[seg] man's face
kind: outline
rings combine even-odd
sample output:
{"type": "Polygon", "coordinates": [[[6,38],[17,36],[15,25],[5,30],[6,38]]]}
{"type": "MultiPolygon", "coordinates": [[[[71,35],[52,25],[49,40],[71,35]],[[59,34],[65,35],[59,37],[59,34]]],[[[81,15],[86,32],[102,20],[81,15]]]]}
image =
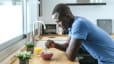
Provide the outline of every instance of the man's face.
{"type": "Polygon", "coordinates": [[[58,26],[63,28],[63,30],[67,30],[69,27],[69,19],[68,18],[64,16],[65,17],[60,17],[58,13],[56,13],[52,15],[52,19],[53,17],[54,21],[57,21],[55,22],[59,25],[58,26]]]}

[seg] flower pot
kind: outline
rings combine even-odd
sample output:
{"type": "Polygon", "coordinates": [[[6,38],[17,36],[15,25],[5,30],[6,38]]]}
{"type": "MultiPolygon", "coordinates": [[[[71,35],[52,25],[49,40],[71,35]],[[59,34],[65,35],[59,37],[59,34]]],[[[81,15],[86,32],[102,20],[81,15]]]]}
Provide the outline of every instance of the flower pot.
{"type": "Polygon", "coordinates": [[[30,47],[32,48],[27,48],[27,51],[29,51],[33,54],[34,47],[30,47]]]}
{"type": "Polygon", "coordinates": [[[19,59],[19,64],[29,64],[29,59],[19,59]]]}

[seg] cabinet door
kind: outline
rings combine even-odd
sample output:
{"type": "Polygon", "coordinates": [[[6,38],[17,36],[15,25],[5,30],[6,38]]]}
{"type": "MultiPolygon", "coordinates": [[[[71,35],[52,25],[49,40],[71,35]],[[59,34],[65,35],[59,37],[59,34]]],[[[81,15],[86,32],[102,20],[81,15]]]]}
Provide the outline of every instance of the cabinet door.
{"type": "Polygon", "coordinates": [[[98,21],[97,19],[97,24],[98,26],[109,34],[112,34],[112,20],[110,19],[99,19],[98,21]]]}

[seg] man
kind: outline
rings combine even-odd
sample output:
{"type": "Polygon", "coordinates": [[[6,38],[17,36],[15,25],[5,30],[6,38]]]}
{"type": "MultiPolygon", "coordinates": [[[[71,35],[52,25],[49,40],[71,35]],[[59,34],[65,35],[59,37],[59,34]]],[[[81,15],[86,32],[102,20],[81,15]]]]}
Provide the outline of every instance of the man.
{"type": "Polygon", "coordinates": [[[62,44],[58,44],[51,40],[48,40],[46,43],[46,47],[51,48],[55,48],[65,51],[66,55],[68,56],[69,60],[74,61],[80,47],[82,47],[86,50],[87,50],[90,55],[94,58],[98,60],[98,64],[114,64],[114,42],[108,34],[104,31],[95,25],[90,22],[89,21],[89,20],[83,17],[78,16],[74,16],[71,12],[69,7],[67,5],[63,4],[57,4],[54,9],[52,15],[53,13],[53,17],[59,25],[60,26],[65,30],[69,30],[68,41],[67,39],[66,43],[62,44]]]}

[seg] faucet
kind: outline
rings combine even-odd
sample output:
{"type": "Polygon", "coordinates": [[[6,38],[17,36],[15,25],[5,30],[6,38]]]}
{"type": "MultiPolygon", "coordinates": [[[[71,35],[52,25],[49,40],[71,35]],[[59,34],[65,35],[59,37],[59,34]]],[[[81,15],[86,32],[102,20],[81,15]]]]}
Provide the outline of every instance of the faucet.
{"type": "Polygon", "coordinates": [[[42,26],[43,24],[43,29],[46,30],[46,26],[44,22],[42,21],[38,21],[34,22],[38,25],[38,37],[41,35],[42,31],[42,26]]]}
{"type": "Polygon", "coordinates": [[[43,25],[43,29],[46,30],[46,26],[44,22],[42,21],[35,21],[33,24],[33,28],[32,37],[32,41],[34,44],[35,46],[35,34],[36,36],[35,32],[36,24],[38,28],[37,27],[38,31],[37,33],[39,34],[37,34],[39,38],[40,37],[42,29],[42,25],[43,25]]]}
{"type": "Polygon", "coordinates": [[[37,24],[38,29],[37,27],[38,31],[37,33],[39,34],[37,34],[39,38],[40,37],[42,29],[42,25],[43,25],[43,29],[46,30],[46,26],[44,22],[42,21],[35,21],[33,24],[33,28],[32,37],[32,41],[35,45],[35,29],[37,24]]]}

